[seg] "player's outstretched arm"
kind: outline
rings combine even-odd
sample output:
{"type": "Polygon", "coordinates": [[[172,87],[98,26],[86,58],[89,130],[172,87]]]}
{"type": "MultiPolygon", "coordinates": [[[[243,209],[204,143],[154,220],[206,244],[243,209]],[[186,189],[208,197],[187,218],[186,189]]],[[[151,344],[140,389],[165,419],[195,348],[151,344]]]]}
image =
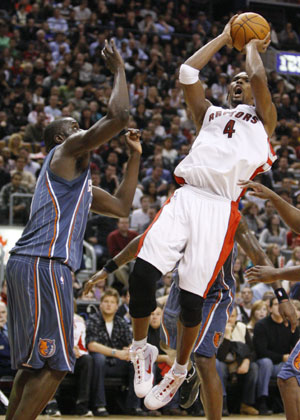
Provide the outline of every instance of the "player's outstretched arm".
{"type": "Polygon", "coordinates": [[[241,181],[237,184],[244,188],[250,188],[254,191],[249,192],[250,195],[264,199],[270,199],[280,216],[284,221],[295,233],[300,234],[300,210],[290,204],[284,200],[277,194],[273,191],[261,184],[253,181],[241,181]]]}
{"type": "Polygon", "coordinates": [[[277,121],[277,114],[275,106],[272,101],[271,94],[268,88],[266,72],[259,53],[264,53],[270,44],[270,35],[268,34],[264,40],[254,39],[247,43],[245,47],[246,57],[246,69],[250,82],[255,102],[256,111],[263,123],[266,131],[269,137],[273,134],[277,121]]]}
{"type": "Polygon", "coordinates": [[[109,44],[106,39],[104,48],[102,54],[107,66],[114,75],[114,85],[108,105],[107,115],[94,124],[92,127],[85,131],[82,130],[68,138],[63,145],[64,152],[68,155],[73,155],[77,158],[98,147],[106,142],[119,133],[127,124],[129,116],[129,99],[125,73],[125,69],[123,60],[116,47],[112,39],[109,44]]]}
{"type": "MultiPolygon", "coordinates": [[[[271,285],[277,296],[280,304],[279,306],[279,310],[286,326],[288,326],[288,320],[290,323],[292,332],[294,332],[297,325],[297,316],[294,307],[289,300],[288,297],[282,287],[280,279],[281,280],[286,278],[283,276],[278,276],[274,275],[278,270],[273,267],[271,262],[266,255],[256,237],[250,230],[245,219],[242,218],[236,232],[235,239],[239,243],[251,260],[256,266],[247,271],[246,275],[247,279],[250,283],[254,281],[262,281],[261,278],[254,277],[258,269],[268,274],[273,273],[272,277],[269,277],[271,285]],[[257,266],[258,263],[261,266],[257,266]]],[[[298,276],[300,273],[300,269],[298,266],[298,276]]]]}
{"type": "Polygon", "coordinates": [[[208,100],[205,99],[205,93],[198,76],[201,69],[207,65],[212,58],[220,49],[226,45],[230,45],[231,47],[232,42],[230,33],[231,29],[231,23],[237,16],[236,14],[227,24],[220,35],[205,45],[196,52],[189,58],[185,62],[180,68],[179,79],[184,92],[186,102],[192,113],[194,121],[198,131],[200,130],[205,113],[207,109],[211,104],[208,100]]]}
{"type": "Polygon", "coordinates": [[[124,178],[115,194],[112,195],[102,189],[97,187],[93,187],[93,198],[91,210],[96,213],[112,217],[127,217],[129,214],[137,184],[139,171],[140,159],[142,148],[140,142],[140,134],[139,130],[133,129],[129,129],[125,136],[127,145],[128,145],[130,155],[128,160],[124,178]]]}
{"type": "Polygon", "coordinates": [[[84,294],[88,294],[96,284],[101,280],[106,279],[108,274],[111,273],[123,265],[134,259],[138,250],[138,246],[142,235],[136,237],[112,259],[108,261],[102,269],[93,275],[89,281],[85,285],[84,290],[84,294]]]}

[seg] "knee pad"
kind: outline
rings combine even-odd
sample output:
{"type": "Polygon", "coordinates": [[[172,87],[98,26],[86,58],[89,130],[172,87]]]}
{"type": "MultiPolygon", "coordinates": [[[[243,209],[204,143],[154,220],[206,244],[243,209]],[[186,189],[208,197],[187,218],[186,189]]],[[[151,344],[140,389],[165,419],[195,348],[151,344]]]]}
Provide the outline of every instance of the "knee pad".
{"type": "Polygon", "coordinates": [[[180,304],[181,308],[180,315],[180,320],[185,327],[194,327],[201,323],[202,315],[203,298],[200,296],[190,292],[180,289],[180,304]]]}
{"type": "Polygon", "coordinates": [[[141,318],[149,316],[156,308],[156,282],[161,278],[161,272],[151,264],[137,257],[133,271],[129,278],[129,290],[130,296],[129,311],[131,316],[135,318],[141,318]]]}

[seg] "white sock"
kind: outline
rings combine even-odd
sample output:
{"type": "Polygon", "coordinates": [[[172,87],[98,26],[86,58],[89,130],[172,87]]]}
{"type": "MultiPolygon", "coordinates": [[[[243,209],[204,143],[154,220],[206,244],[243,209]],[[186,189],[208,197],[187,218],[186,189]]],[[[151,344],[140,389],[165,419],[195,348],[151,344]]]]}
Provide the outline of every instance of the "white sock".
{"type": "Polygon", "coordinates": [[[133,346],[132,344],[133,349],[142,348],[147,344],[147,337],[143,338],[145,339],[139,340],[133,340],[133,346]]]}
{"type": "Polygon", "coordinates": [[[187,373],[187,370],[188,362],[185,364],[184,365],[178,364],[177,360],[175,360],[174,365],[173,363],[172,369],[174,373],[174,374],[178,375],[182,375],[187,373]]]}

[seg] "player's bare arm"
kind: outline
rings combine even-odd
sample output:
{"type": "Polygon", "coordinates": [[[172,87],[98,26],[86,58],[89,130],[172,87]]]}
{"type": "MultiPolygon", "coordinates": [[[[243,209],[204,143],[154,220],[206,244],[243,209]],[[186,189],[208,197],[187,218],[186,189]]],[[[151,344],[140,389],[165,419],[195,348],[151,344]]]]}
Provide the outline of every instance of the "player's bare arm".
{"type": "Polygon", "coordinates": [[[105,46],[102,52],[102,56],[106,63],[106,65],[114,75],[114,84],[111,96],[108,105],[107,115],[102,118],[87,130],[81,130],[77,122],[73,119],[70,135],[65,139],[65,135],[57,136],[57,142],[62,144],[56,150],[51,163],[51,169],[58,175],[70,180],[87,167],[89,163],[89,152],[97,148],[119,133],[126,125],[129,117],[129,100],[125,72],[124,63],[113,41],[109,43],[105,40],[105,46]]]}
{"type": "MultiPolygon", "coordinates": [[[[246,274],[247,280],[250,280],[249,271],[251,276],[251,270],[258,268],[265,273],[273,273],[272,277],[269,277],[271,285],[274,290],[278,290],[282,288],[281,281],[284,277],[273,275],[277,270],[273,268],[272,263],[266,255],[254,234],[250,230],[245,219],[242,218],[237,229],[235,236],[235,240],[237,241],[254,264],[259,266],[251,268],[246,274]]],[[[286,326],[288,326],[288,321],[290,322],[291,330],[294,331],[297,325],[297,316],[294,307],[290,301],[288,299],[280,301],[279,310],[286,326]]],[[[300,270],[298,266],[298,276],[300,272],[300,270]]],[[[256,278],[256,282],[261,279],[256,278]]]]}
{"type": "Polygon", "coordinates": [[[253,181],[242,181],[242,179],[239,183],[240,186],[244,188],[250,188],[254,191],[249,192],[250,195],[264,199],[270,199],[280,216],[284,221],[295,233],[300,234],[300,210],[288,203],[273,191],[261,184],[253,181]]]}
{"type": "MultiPolygon", "coordinates": [[[[184,69],[183,66],[180,71],[180,80],[184,93],[186,102],[192,113],[197,130],[198,132],[202,125],[203,119],[208,107],[212,105],[205,97],[205,92],[201,82],[197,79],[193,84],[183,82],[185,78],[183,73],[184,69]]],[[[232,41],[230,33],[231,27],[231,23],[237,15],[235,15],[227,24],[221,34],[201,48],[183,63],[193,69],[200,70],[207,65],[212,58],[220,49],[226,45],[232,46],[232,41]]],[[[189,72],[189,68],[185,69],[189,72]]]]}
{"type": "Polygon", "coordinates": [[[262,121],[269,138],[273,134],[277,121],[277,114],[275,106],[272,101],[271,94],[268,88],[266,72],[259,53],[264,53],[270,44],[270,35],[268,34],[264,40],[254,39],[247,43],[245,47],[246,57],[246,71],[249,78],[255,103],[256,111],[262,121]]]}
{"type": "Polygon", "coordinates": [[[127,217],[129,214],[137,184],[139,171],[140,159],[142,151],[140,140],[140,132],[136,129],[129,129],[125,136],[129,151],[129,157],[125,173],[124,178],[119,187],[114,195],[112,195],[102,189],[97,187],[93,187],[93,199],[91,209],[93,212],[112,217],[127,217]]]}
{"type": "MultiPolygon", "coordinates": [[[[132,240],[125,248],[123,248],[121,252],[115,256],[112,260],[114,264],[114,268],[116,269],[129,262],[134,259],[137,253],[140,240],[143,235],[139,235],[132,240]]],[[[91,278],[85,285],[84,290],[84,294],[88,294],[97,283],[102,280],[106,279],[109,272],[104,266],[101,270],[94,274],[91,278]]]]}

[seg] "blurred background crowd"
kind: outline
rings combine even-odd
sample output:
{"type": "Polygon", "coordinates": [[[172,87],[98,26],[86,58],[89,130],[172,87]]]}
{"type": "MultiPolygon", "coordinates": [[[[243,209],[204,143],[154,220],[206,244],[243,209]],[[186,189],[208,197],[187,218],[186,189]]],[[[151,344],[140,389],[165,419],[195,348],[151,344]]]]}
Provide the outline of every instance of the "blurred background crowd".
{"type": "MultiPolygon", "coordinates": [[[[175,167],[187,154],[195,137],[195,128],[178,82],[179,67],[191,54],[220,33],[233,12],[249,10],[250,1],[166,0],[21,0],[17,1],[1,0],[0,11],[0,225],[24,225],[28,218],[31,198],[45,155],[43,132],[46,125],[57,118],[68,116],[75,118],[83,129],[88,129],[105,114],[112,87],[112,75],[105,67],[101,55],[105,39],[113,38],[125,62],[131,108],[129,126],[140,130],[143,150],[138,185],[129,218],[114,219],[90,214],[85,239],[93,250],[98,268],[124,248],[131,239],[145,231],[166,199],[172,195],[177,186],[172,175],[175,167]]],[[[300,208],[300,76],[279,75],[273,67],[266,65],[268,82],[278,115],[278,123],[271,141],[278,157],[271,171],[256,179],[275,191],[291,204],[300,208]]],[[[129,263],[118,270],[86,297],[82,296],[82,279],[79,272],[74,274],[74,294],[81,312],[88,325],[87,340],[80,343],[84,349],[78,357],[89,356],[89,342],[105,340],[102,344],[121,350],[131,342],[130,318],[128,314],[128,278],[131,268],[129,263]],[[106,317],[107,308],[103,303],[107,299],[117,302],[112,318],[117,312],[124,322],[115,328],[126,328],[126,342],[114,341],[108,331],[95,336],[95,324],[106,317]]],[[[270,377],[274,377],[276,369],[290,351],[297,336],[290,334],[285,346],[278,342],[266,343],[264,350],[255,335],[263,332],[254,325],[261,320],[270,319],[281,325],[271,286],[261,284],[249,287],[243,273],[253,264],[240,248],[233,270],[237,285],[235,319],[229,323],[224,342],[231,339],[237,322],[242,322],[250,336],[250,359],[253,364],[257,359],[268,358],[272,364],[270,377]]],[[[255,198],[247,193],[239,205],[242,213],[275,267],[300,265],[300,237],[286,227],[274,209],[272,203],[255,198]]],[[[228,83],[234,75],[245,69],[244,55],[225,46],[199,74],[207,97],[214,105],[227,106],[228,83]]],[[[114,194],[123,175],[127,154],[123,132],[108,143],[91,154],[92,183],[114,194]]],[[[286,2],[285,14],[279,9],[265,9],[264,17],[271,21],[271,51],[300,52],[300,39],[296,24],[300,11],[297,7],[298,1],[286,2]]],[[[94,381],[93,388],[102,389],[94,398],[94,415],[107,416],[103,385],[91,373],[89,381],[94,381]]],[[[230,372],[223,368],[229,364],[223,351],[219,357],[226,403],[226,378],[235,381],[238,367],[230,372]]],[[[157,286],[157,298],[167,296],[173,276],[169,272],[157,286]]],[[[252,377],[251,387],[260,389],[256,398],[269,397],[256,369],[252,377]]],[[[296,305],[300,319],[299,285],[286,282],[285,287],[296,305]]],[[[173,406],[166,408],[168,414],[186,415],[175,398],[173,406]]],[[[143,411],[140,402],[130,400],[129,407],[135,414],[143,411]]],[[[154,315],[154,331],[159,327],[162,310],[158,307],[158,314],[154,315]]],[[[119,354],[115,358],[129,364],[124,353],[119,354]]],[[[86,255],[81,265],[83,270],[88,267],[89,261],[86,255]]],[[[53,401],[50,410],[59,411],[57,401],[53,401]]],[[[2,286],[2,299],[5,303],[5,282],[2,286]]],[[[268,410],[275,409],[267,399],[268,410]]],[[[104,363],[94,358],[93,363],[104,363]]],[[[162,363],[169,366],[166,357],[162,363]]],[[[257,11],[255,3],[251,10],[257,11]]]]}

